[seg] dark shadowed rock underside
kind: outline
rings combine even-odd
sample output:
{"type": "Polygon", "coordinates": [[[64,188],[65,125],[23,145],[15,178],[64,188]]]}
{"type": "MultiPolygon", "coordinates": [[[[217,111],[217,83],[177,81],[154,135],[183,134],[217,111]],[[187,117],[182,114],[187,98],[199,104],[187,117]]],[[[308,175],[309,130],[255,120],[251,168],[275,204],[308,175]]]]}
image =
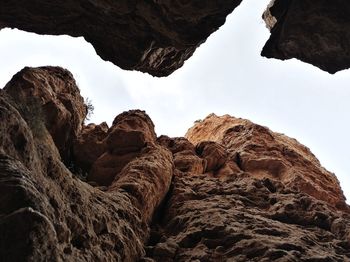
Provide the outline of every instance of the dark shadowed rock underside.
{"type": "Polygon", "coordinates": [[[125,0],[112,1],[108,0],[68,0],[64,1],[42,0],[7,0],[1,2],[0,15],[0,29],[6,27],[15,28],[40,34],[60,35],[65,34],[75,37],[82,36],[93,45],[98,55],[102,58],[110,61],[124,69],[146,72],[156,76],[164,76],[168,75],[183,65],[184,61],[190,57],[198,46],[206,40],[208,36],[224,24],[227,17],[242,0],[225,0],[213,1],[207,0],[193,1],[167,0],[163,1],[125,0]]]}
{"type": "MultiPolygon", "coordinates": [[[[10,27],[40,34],[81,36],[93,45],[98,55],[105,60],[110,61],[124,69],[146,72],[156,76],[167,76],[180,67],[210,35],[225,23],[226,17],[240,4],[242,0],[221,0],[217,1],[203,0],[191,0],[187,1],[173,0],[156,1],[126,0],[113,1],[107,0],[68,0],[64,1],[42,0],[7,0],[1,2],[0,15],[0,29],[10,27]]],[[[263,17],[271,31],[271,36],[262,51],[262,55],[269,58],[286,59],[296,58],[316,66],[328,72],[333,73],[350,67],[350,4],[345,0],[272,0],[263,17]]],[[[244,24],[237,24],[239,26],[244,28],[244,24]]]]}
{"type": "Polygon", "coordinates": [[[271,30],[271,36],[262,51],[262,55],[269,58],[275,58],[283,60],[295,58],[318,67],[321,69],[330,73],[335,73],[350,67],[350,5],[348,1],[344,0],[334,0],[330,1],[324,0],[272,0],[269,7],[263,16],[268,26],[271,30]]]}

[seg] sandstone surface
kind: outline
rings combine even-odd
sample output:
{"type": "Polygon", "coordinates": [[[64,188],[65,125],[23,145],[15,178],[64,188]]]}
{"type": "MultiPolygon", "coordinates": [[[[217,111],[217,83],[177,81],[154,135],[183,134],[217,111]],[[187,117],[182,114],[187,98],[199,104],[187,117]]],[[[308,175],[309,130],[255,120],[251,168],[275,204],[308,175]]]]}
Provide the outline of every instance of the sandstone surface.
{"type": "Polygon", "coordinates": [[[262,51],[262,55],[269,58],[275,58],[283,60],[287,59],[296,58],[300,60],[316,66],[330,73],[350,68],[350,6],[347,0],[336,0],[332,1],[320,0],[316,1],[310,0],[272,0],[263,16],[267,25],[271,31],[271,36],[262,51]]]}
{"type": "Polygon", "coordinates": [[[14,76],[8,84],[4,88],[5,92],[10,95],[16,104],[19,110],[27,121],[36,135],[40,135],[45,128],[49,131],[52,138],[63,160],[66,161],[70,158],[72,144],[81,130],[83,122],[87,113],[87,109],[82,98],[72,75],[69,71],[55,67],[30,68],[26,67],[14,76]],[[40,126],[45,122],[45,127],[40,126]]]}
{"type": "Polygon", "coordinates": [[[144,111],[134,110],[133,111],[125,112],[116,117],[111,128],[107,132],[104,142],[105,146],[105,152],[99,156],[93,164],[88,176],[88,181],[92,181],[104,186],[108,186],[113,182],[115,178],[129,162],[142,155],[144,151],[146,151],[150,148],[155,146],[156,136],[154,129],[154,125],[151,119],[146,115],[144,111]]]}
{"type": "MultiPolygon", "coordinates": [[[[116,179],[109,188],[95,188],[82,181],[69,171],[61,160],[58,147],[47,127],[52,119],[46,120],[37,115],[40,111],[31,109],[32,104],[26,104],[28,79],[15,76],[16,81],[12,81],[6,86],[6,90],[0,90],[0,179],[0,261],[135,261],[144,254],[143,244],[148,238],[149,232],[148,225],[151,217],[168,191],[173,172],[172,154],[167,150],[154,145],[136,161],[131,161],[120,175],[120,179],[116,179]],[[12,88],[19,91],[20,86],[24,89],[18,99],[13,95],[12,88]],[[31,122],[35,119],[36,124],[44,121],[38,130],[31,122]],[[30,109],[23,113],[22,103],[30,109]]],[[[49,68],[25,68],[26,76],[30,76],[30,82],[35,91],[43,86],[41,82],[51,81],[52,87],[44,86],[45,95],[42,100],[56,101],[57,96],[71,96],[75,107],[85,108],[77,87],[72,85],[61,85],[61,82],[70,83],[71,75],[61,68],[49,68]]],[[[41,92],[34,93],[41,99],[41,92]]],[[[44,111],[46,104],[39,104],[44,111]]],[[[82,123],[83,119],[79,118],[77,122],[82,123]]]]}
{"type": "Polygon", "coordinates": [[[104,123],[83,125],[86,107],[72,76],[68,71],[58,67],[24,68],[12,79],[0,93],[0,261],[202,261],[350,261],[350,211],[335,175],[324,169],[310,150],[293,139],[246,120],[227,116],[210,115],[190,128],[185,137],[171,138],[163,135],[157,138],[152,120],[143,110],[131,110],[118,115],[110,128],[104,123]],[[66,162],[61,156],[63,151],[50,127],[52,123],[66,127],[65,120],[72,125],[68,135],[66,162]],[[60,114],[50,114],[58,120],[46,117],[47,103],[54,104],[60,114]],[[63,102],[66,97],[71,103],[63,102]],[[89,174],[86,178],[80,172],[89,174]],[[28,101],[34,97],[36,102],[28,101]]]}
{"type": "Polygon", "coordinates": [[[107,151],[107,146],[105,142],[105,138],[107,137],[108,131],[108,126],[105,122],[99,125],[91,124],[86,125],[88,126],[83,126],[82,130],[79,134],[74,142],[73,147],[73,161],[77,167],[81,168],[81,171],[85,173],[89,172],[93,164],[103,153],[107,151]]]}
{"type": "Polygon", "coordinates": [[[249,173],[253,177],[262,179],[265,178],[271,178],[282,182],[290,188],[302,191],[339,208],[347,208],[345,202],[345,198],[335,175],[323,168],[318,160],[307,147],[303,146],[299,142],[284,135],[273,132],[267,128],[253,123],[248,120],[232,117],[228,115],[218,116],[211,114],[207,118],[200,122],[198,122],[187,132],[186,136],[192,143],[196,144],[202,141],[213,141],[218,143],[226,148],[241,170],[249,173]]]}

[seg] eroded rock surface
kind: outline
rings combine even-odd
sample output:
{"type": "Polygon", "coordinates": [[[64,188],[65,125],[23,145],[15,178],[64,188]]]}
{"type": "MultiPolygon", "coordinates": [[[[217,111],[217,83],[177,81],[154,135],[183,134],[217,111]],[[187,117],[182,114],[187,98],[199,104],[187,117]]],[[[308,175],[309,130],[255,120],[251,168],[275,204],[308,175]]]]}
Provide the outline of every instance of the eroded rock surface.
{"type": "MultiPolygon", "coordinates": [[[[0,13],[0,30],[7,27],[19,29],[40,34],[59,35],[69,35],[75,37],[83,37],[94,46],[97,53],[102,59],[110,61],[124,69],[146,72],[156,76],[166,76],[178,69],[211,34],[224,24],[227,16],[240,4],[242,0],[227,0],[211,1],[207,0],[173,1],[168,0],[164,1],[121,0],[117,1],[101,0],[94,1],[88,0],[70,0],[57,2],[52,0],[35,0],[28,1],[20,0],[8,0],[2,2],[0,13]]],[[[346,0],[336,0],[332,1],[322,0],[272,0],[263,16],[267,26],[271,31],[271,36],[262,51],[262,55],[269,58],[286,59],[296,58],[316,66],[328,72],[333,73],[350,67],[350,54],[349,50],[350,34],[350,6],[346,0]]]]}
{"type": "MultiPolygon", "coordinates": [[[[95,188],[80,180],[69,171],[63,163],[53,138],[47,127],[51,119],[46,120],[37,115],[39,111],[31,110],[32,105],[20,100],[11,98],[11,83],[15,83],[15,87],[24,91],[31,86],[35,91],[43,88],[44,96],[39,92],[32,95],[55,102],[56,96],[71,95],[76,107],[85,108],[76,86],[61,86],[60,82],[69,83],[71,78],[70,74],[61,75],[65,70],[58,68],[26,68],[25,72],[31,79],[29,87],[27,79],[16,77],[16,81],[11,81],[5,90],[0,90],[0,182],[0,261],[135,261],[144,254],[144,243],[148,238],[148,226],[150,219],[168,191],[173,173],[173,165],[171,153],[167,150],[155,145],[149,146],[147,153],[141,155],[136,161],[132,161],[126,166],[119,179],[114,180],[110,188],[95,188]],[[44,120],[39,129],[30,123],[34,118],[37,124],[44,120]],[[45,82],[52,80],[51,85],[42,86],[41,82],[45,82]],[[22,103],[28,107],[26,113],[23,114],[22,103]]],[[[34,105],[39,106],[44,110],[46,103],[34,105]]],[[[76,120],[81,123],[83,118],[76,120]]]]}
{"type": "Polygon", "coordinates": [[[221,179],[204,175],[195,175],[180,174],[175,176],[170,198],[159,221],[153,228],[152,238],[147,249],[147,255],[157,261],[303,261],[350,261],[350,244],[349,240],[350,226],[349,215],[341,212],[335,212],[326,205],[303,193],[298,193],[287,188],[280,183],[269,179],[255,179],[248,174],[232,176],[221,179]]]}
{"type": "Polygon", "coordinates": [[[83,99],[80,95],[79,90],[71,73],[64,69],[57,67],[48,67],[32,68],[26,67],[14,76],[8,84],[4,88],[5,92],[9,95],[16,104],[18,109],[31,127],[36,136],[40,136],[45,128],[49,131],[52,138],[62,158],[65,162],[70,158],[72,145],[78,134],[81,130],[83,122],[87,113],[87,109],[83,99]],[[40,125],[45,122],[45,127],[40,125]]]}
{"type": "Polygon", "coordinates": [[[0,261],[231,261],[350,261],[350,212],[336,177],[324,169],[310,151],[295,140],[243,119],[238,119],[227,115],[220,117],[213,114],[195,124],[184,137],[172,138],[165,136],[156,137],[153,122],[143,110],[131,110],[118,115],[110,128],[106,123],[83,125],[86,109],[72,75],[60,67],[26,68],[14,77],[0,93],[0,215],[0,261]],[[62,162],[62,149],[50,127],[52,122],[58,126],[66,121],[71,125],[66,145],[69,152],[67,161],[62,162]],[[58,117],[58,121],[46,117],[47,103],[53,104],[59,114],[49,114],[50,117],[58,117]],[[86,183],[81,178],[81,172],[87,173],[86,183]]]}
{"type": "Polygon", "coordinates": [[[200,1],[196,0],[186,1],[167,1],[120,0],[116,1],[102,0],[93,1],[89,0],[72,0],[64,1],[42,0],[28,1],[9,0],[1,2],[0,17],[0,29],[6,27],[15,28],[40,34],[82,36],[93,45],[97,53],[104,59],[110,61],[124,69],[146,72],[156,76],[166,76],[183,65],[184,61],[191,57],[196,48],[205,41],[208,36],[224,24],[226,17],[240,4],[241,0],[200,1]]]}
{"type": "Polygon", "coordinates": [[[201,158],[196,154],[194,145],[185,138],[181,137],[173,138],[168,137],[164,135],[158,138],[158,143],[167,148],[171,151],[173,155],[174,163],[176,169],[182,172],[186,172],[190,174],[200,174],[204,172],[206,168],[206,160],[201,158]]]}
{"type": "Polygon", "coordinates": [[[331,1],[321,0],[317,1],[309,0],[273,0],[263,16],[267,25],[271,30],[271,36],[262,51],[262,55],[269,58],[275,58],[283,60],[287,59],[296,58],[300,60],[316,66],[330,73],[336,73],[336,72],[350,67],[350,6],[347,0],[337,0],[331,1]]]}
{"type": "MultiPolygon", "coordinates": [[[[153,223],[151,237],[146,248],[145,262],[151,258],[157,261],[350,261],[350,214],[338,182],[334,175],[325,170],[310,151],[295,140],[243,119],[239,119],[226,115],[221,117],[211,114],[205,119],[196,123],[186,134],[186,145],[189,141],[196,144],[196,153],[206,161],[206,168],[204,174],[189,172],[177,168],[168,200],[164,206],[162,214],[153,223]]],[[[169,143],[171,148],[178,148],[177,139],[169,143]]]]}
{"type": "Polygon", "coordinates": [[[271,178],[283,182],[290,188],[302,191],[339,208],[346,208],[345,199],[342,191],[336,176],[323,168],[318,160],[307,147],[303,146],[299,142],[284,135],[273,132],[267,128],[253,123],[245,119],[235,118],[228,115],[220,116],[212,114],[202,121],[197,123],[187,132],[186,137],[195,144],[207,140],[216,142],[224,146],[243,172],[249,172],[252,177],[259,178],[271,178]]]}
{"type": "Polygon", "coordinates": [[[144,111],[136,110],[132,110],[121,114],[116,117],[111,128],[109,129],[103,142],[105,146],[105,152],[99,156],[93,164],[88,176],[88,181],[93,181],[100,185],[109,186],[115,178],[129,162],[142,155],[150,148],[155,146],[156,136],[154,129],[154,125],[151,119],[146,115],[144,111]]]}
{"type": "Polygon", "coordinates": [[[103,153],[107,151],[107,146],[105,140],[108,134],[108,126],[105,122],[99,125],[91,124],[84,126],[78,137],[75,139],[73,147],[73,155],[74,163],[85,173],[89,172],[93,164],[103,153]]]}

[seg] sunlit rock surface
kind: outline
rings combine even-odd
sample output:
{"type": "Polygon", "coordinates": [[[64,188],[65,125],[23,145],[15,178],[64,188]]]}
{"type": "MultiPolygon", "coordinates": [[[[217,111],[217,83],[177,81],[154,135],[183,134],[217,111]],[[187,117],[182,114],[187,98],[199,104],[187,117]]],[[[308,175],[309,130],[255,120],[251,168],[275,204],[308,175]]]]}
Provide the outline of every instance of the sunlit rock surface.
{"type": "Polygon", "coordinates": [[[246,120],[225,116],[210,115],[190,128],[185,138],[156,137],[154,123],[143,110],[131,110],[118,115],[110,128],[105,124],[83,126],[87,111],[71,73],[59,67],[24,68],[13,78],[0,93],[0,261],[260,261],[350,261],[350,212],[336,177],[322,167],[311,151],[293,139],[246,120]],[[60,124],[70,122],[71,129],[63,129],[69,136],[65,148],[69,153],[63,162],[61,147],[50,128],[52,123],[60,124]],[[60,114],[47,114],[47,103],[54,104],[60,114]],[[61,101],[68,98],[71,103],[61,101]]]}
{"type": "Polygon", "coordinates": [[[344,0],[336,0],[332,1],[322,0],[272,0],[263,17],[267,25],[271,31],[271,36],[262,51],[262,55],[269,58],[275,58],[283,60],[288,59],[295,58],[318,67],[330,73],[336,73],[336,72],[350,67],[350,6],[348,1],[344,0]]]}
{"type": "Polygon", "coordinates": [[[251,176],[259,179],[268,178],[283,182],[289,188],[302,191],[339,208],[346,208],[345,198],[335,175],[323,168],[318,160],[307,147],[303,146],[299,142],[284,135],[273,132],[267,128],[253,123],[248,120],[232,117],[228,115],[218,116],[212,114],[202,121],[197,123],[187,132],[186,137],[195,144],[207,140],[217,142],[226,148],[230,154],[231,159],[234,159],[242,171],[249,173],[251,176]]]}

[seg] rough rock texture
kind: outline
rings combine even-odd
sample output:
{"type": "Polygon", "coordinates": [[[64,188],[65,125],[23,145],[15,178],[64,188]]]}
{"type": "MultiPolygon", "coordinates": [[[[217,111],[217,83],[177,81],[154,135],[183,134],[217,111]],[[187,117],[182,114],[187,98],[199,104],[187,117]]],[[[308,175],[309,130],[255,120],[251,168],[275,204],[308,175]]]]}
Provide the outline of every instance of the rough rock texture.
{"type": "MultiPolygon", "coordinates": [[[[317,160],[307,148],[301,145],[297,141],[271,131],[264,127],[254,124],[249,121],[228,116],[219,117],[213,114],[199,122],[187,132],[186,148],[191,148],[187,140],[196,144],[196,153],[207,161],[206,174],[186,172],[177,168],[171,190],[160,215],[153,222],[151,237],[146,248],[147,255],[143,260],[168,261],[350,261],[350,213],[336,177],[322,168],[317,160]]],[[[169,148],[184,148],[184,139],[170,139],[161,138],[162,143],[169,148]]]]}
{"type": "Polygon", "coordinates": [[[1,2],[0,17],[0,28],[9,27],[42,34],[60,35],[64,34],[76,37],[82,36],[93,45],[96,51],[103,59],[108,60],[124,69],[129,69],[139,70],[157,76],[163,76],[168,75],[181,66],[193,53],[198,46],[205,41],[208,36],[224,24],[226,17],[240,4],[241,0],[200,1],[196,0],[187,1],[171,0],[162,1],[126,0],[111,1],[107,0],[71,0],[58,2],[51,0],[7,0],[1,2]]]}
{"type": "Polygon", "coordinates": [[[167,148],[173,153],[174,164],[176,169],[181,170],[179,171],[195,174],[199,174],[203,173],[206,167],[206,160],[199,157],[196,154],[194,145],[185,138],[181,137],[173,138],[168,137],[164,135],[158,138],[158,143],[167,148]]]}
{"type": "Polygon", "coordinates": [[[84,104],[83,98],[80,95],[79,90],[71,73],[64,69],[56,67],[50,67],[30,68],[26,67],[14,76],[8,84],[4,88],[5,92],[10,95],[16,104],[19,110],[38,136],[45,127],[40,127],[43,121],[46,127],[55,143],[64,161],[70,159],[72,144],[81,130],[84,119],[87,113],[87,108],[84,104]]]}
{"type": "Polygon", "coordinates": [[[134,110],[118,115],[115,119],[112,126],[108,132],[106,137],[103,143],[106,145],[105,152],[99,156],[93,164],[88,176],[88,181],[93,181],[100,185],[109,186],[126,165],[134,159],[140,156],[151,147],[155,147],[156,135],[154,129],[154,125],[151,119],[146,115],[144,111],[134,110]]]}
{"type": "MultiPolygon", "coordinates": [[[[149,146],[147,152],[128,164],[118,179],[113,182],[110,188],[95,188],[81,181],[70,172],[61,161],[52,136],[46,128],[47,122],[43,123],[38,131],[29,121],[36,119],[36,124],[46,120],[38,118],[37,111],[29,109],[26,113],[32,113],[31,118],[23,113],[21,102],[13,100],[11,90],[20,86],[26,91],[28,80],[22,79],[17,76],[7,86],[6,90],[0,90],[0,162],[0,261],[134,261],[144,254],[143,244],[148,238],[148,224],[154,212],[168,191],[173,173],[173,165],[171,153],[164,148],[156,145],[149,146]]],[[[30,69],[26,67],[25,72],[30,76],[35,90],[49,87],[41,85],[41,81],[52,81],[52,88],[47,90],[47,97],[53,102],[58,95],[71,95],[76,107],[84,108],[83,100],[80,99],[79,90],[74,86],[60,86],[61,81],[70,83],[71,74],[56,74],[67,71],[59,68],[30,69]]],[[[40,107],[45,110],[45,103],[40,107]]]]}
{"type": "Polygon", "coordinates": [[[228,154],[225,148],[219,144],[211,141],[204,141],[196,145],[196,152],[200,157],[204,158],[206,162],[206,166],[205,171],[207,172],[219,170],[226,163],[228,158],[228,154]]]}
{"type": "Polygon", "coordinates": [[[292,139],[246,120],[212,114],[189,130],[185,138],[156,137],[153,122],[144,111],[132,110],[118,115],[109,129],[106,124],[81,126],[86,108],[70,73],[60,68],[26,68],[14,77],[0,94],[0,261],[201,261],[350,261],[350,212],[336,177],[324,169],[308,149],[292,139]],[[66,120],[70,123],[74,132],[69,132],[69,161],[62,162],[60,144],[55,141],[55,133],[50,130],[50,123],[63,124],[66,120]],[[59,117],[57,121],[44,117],[47,102],[53,103],[60,113],[49,116],[59,117]],[[74,106],[68,108],[61,106],[60,99],[69,97],[74,106]],[[66,110],[76,118],[65,118],[66,110]],[[79,178],[87,172],[87,183],[79,178]]]}
{"type": "Polygon", "coordinates": [[[350,261],[350,219],[349,214],[334,211],[325,204],[305,194],[292,191],[278,182],[268,178],[258,179],[251,178],[249,174],[229,176],[224,179],[202,175],[179,174],[174,178],[173,187],[162,217],[153,227],[152,236],[146,249],[147,255],[157,261],[284,261],[350,261]]]}
{"type": "Polygon", "coordinates": [[[282,182],[289,187],[309,194],[320,200],[323,200],[338,208],[346,208],[345,199],[336,176],[323,168],[317,159],[308,148],[302,145],[295,140],[281,134],[273,132],[267,128],[253,123],[247,120],[232,117],[228,115],[220,117],[212,114],[202,121],[198,123],[187,132],[186,137],[195,144],[201,141],[209,140],[217,142],[226,147],[231,156],[242,170],[249,173],[252,177],[259,178],[271,178],[282,182]]]}
{"type": "Polygon", "coordinates": [[[99,125],[91,124],[84,126],[82,130],[79,135],[74,142],[73,149],[73,154],[74,162],[77,167],[81,168],[83,172],[88,172],[95,161],[105,152],[107,147],[105,142],[105,138],[107,137],[108,130],[108,126],[105,122],[99,125]]]}
{"type": "Polygon", "coordinates": [[[350,6],[347,0],[333,0],[335,1],[320,0],[316,1],[312,0],[273,0],[269,6],[263,17],[271,31],[271,36],[262,51],[262,55],[269,58],[286,59],[296,58],[300,60],[314,65],[330,73],[335,73],[340,70],[350,68],[350,6]]]}

